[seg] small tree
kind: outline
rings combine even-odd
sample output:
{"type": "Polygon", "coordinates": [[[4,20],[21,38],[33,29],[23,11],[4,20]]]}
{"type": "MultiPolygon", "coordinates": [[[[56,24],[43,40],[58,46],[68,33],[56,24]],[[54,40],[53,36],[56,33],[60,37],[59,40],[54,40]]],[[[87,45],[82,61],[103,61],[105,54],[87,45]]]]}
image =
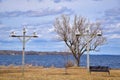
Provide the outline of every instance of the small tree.
{"type": "Polygon", "coordinates": [[[88,21],[87,20],[87,19],[83,17],[79,17],[75,16],[72,25],[70,22],[70,17],[66,15],[62,15],[61,17],[57,18],[56,19],[54,23],[54,27],[57,34],[58,35],[60,40],[64,41],[65,43],[68,47],[72,53],[76,61],[76,65],[79,66],[80,62],[80,58],[82,54],[83,54],[88,50],[86,49],[87,43],[85,39],[88,36],[85,36],[85,32],[88,27],[90,28],[89,36],[90,40],[89,39],[90,46],[89,50],[92,51],[96,50],[97,47],[101,45],[105,42],[105,38],[102,36],[98,37],[97,34],[98,31],[101,30],[101,26],[100,23],[91,23],[88,21]],[[79,31],[80,36],[77,36],[76,33],[78,33],[79,31]]]}
{"type": "Polygon", "coordinates": [[[66,47],[64,52],[63,50],[63,54],[61,54],[63,58],[64,62],[65,74],[68,74],[67,70],[69,67],[73,67],[74,65],[73,61],[71,60],[70,59],[71,52],[70,54],[69,51],[66,47]]]}

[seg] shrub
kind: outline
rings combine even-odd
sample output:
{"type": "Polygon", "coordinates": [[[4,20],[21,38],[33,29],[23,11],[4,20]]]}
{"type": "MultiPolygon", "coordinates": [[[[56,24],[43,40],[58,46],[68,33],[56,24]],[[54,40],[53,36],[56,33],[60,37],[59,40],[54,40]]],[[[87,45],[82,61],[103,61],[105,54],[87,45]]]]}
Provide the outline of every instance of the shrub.
{"type": "Polygon", "coordinates": [[[71,67],[75,66],[74,65],[74,63],[70,60],[68,60],[65,65],[66,68],[71,67]]]}

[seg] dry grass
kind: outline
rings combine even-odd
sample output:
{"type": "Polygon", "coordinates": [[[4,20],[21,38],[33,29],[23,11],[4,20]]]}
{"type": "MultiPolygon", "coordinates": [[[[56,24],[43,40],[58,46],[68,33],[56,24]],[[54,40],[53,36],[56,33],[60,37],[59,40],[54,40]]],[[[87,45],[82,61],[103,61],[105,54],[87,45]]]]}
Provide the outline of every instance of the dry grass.
{"type": "MultiPolygon", "coordinates": [[[[68,68],[66,73],[64,68],[53,68],[55,67],[50,68],[36,67],[25,67],[25,73],[24,80],[120,80],[120,70],[110,70],[110,75],[107,74],[109,73],[103,72],[92,72],[92,74],[88,73],[86,69],[84,68],[78,68],[76,67],[68,68]]],[[[0,80],[22,80],[21,68],[19,67],[12,66],[10,67],[0,67],[0,80]]]]}

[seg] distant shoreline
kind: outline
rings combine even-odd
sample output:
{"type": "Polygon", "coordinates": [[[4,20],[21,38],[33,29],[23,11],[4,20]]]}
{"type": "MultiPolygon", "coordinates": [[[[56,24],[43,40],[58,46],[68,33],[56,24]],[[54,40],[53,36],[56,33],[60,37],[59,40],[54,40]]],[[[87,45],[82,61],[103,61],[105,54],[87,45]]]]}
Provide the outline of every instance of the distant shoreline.
{"type": "MultiPolygon", "coordinates": [[[[57,51],[49,52],[42,52],[38,51],[40,52],[36,51],[25,51],[25,54],[28,55],[50,55],[48,54],[53,55],[57,54],[66,55],[70,55],[72,53],[68,52],[55,52],[57,51]]],[[[22,53],[22,51],[18,51],[10,50],[0,50],[0,55],[21,55],[22,53]]]]}
{"type": "MultiPolygon", "coordinates": [[[[38,51],[25,51],[25,55],[72,55],[72,53],[68,52],[60,52],[54,51],[50,52],[44,51],[46,52],[38,51]]],[[[0,50],[0,55],[22,55],[22,51],[10,50],[0,50]]],[[[118,56],[120,55],[116,55],[112,54],[114,55],[108,54],[89,54],[91,55],[95,55],[99,56],[97,55],[102,56],[100,55],[109,56],[109,55],[112,56],[118,56]]],[[[82,54],[85,55],[87,54],[82,54]]]]}

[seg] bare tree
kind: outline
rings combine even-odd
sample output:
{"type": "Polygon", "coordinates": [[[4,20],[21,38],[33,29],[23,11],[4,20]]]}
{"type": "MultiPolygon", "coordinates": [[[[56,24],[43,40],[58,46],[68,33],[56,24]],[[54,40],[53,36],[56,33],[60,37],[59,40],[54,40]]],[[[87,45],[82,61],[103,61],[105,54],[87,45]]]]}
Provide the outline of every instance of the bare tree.
{"type": "Polygon", "coordinates": [[[92,51],[96,50],[98,46],[103,45],[103,44],[105,41],[106,40],[105,37],[101,36],[98,37],[97,34],[100,29],[101,31],[101,27],[100,23],[94,22],[96,23],[90,23],[86,18],[79,16],[80,17],[75,16],[73,20],[73,24],[72,22],[71,24],[72,21],[70,21],[70,17],[66,15],[62,15],[61,17],[57,18],[56,19],[54,23],[54,27],[56,32],[59,37],[59,39],[65,42],[65,43],[68,47],[72,53],[76,61],[76,65],[79,66],[80,62],[80,58],[82,54],[83,54],[88,50],[86,49],[87,43],[85,39],[88,36],[85,36],[86,33],[85,32],[88,27],[90,28],[89,36],[90,40],[89,39],[90,46],[89,50],[92,51]],[[78,33],[79,31],[80,36],[77,36],[76,33],[78,33]]]}

